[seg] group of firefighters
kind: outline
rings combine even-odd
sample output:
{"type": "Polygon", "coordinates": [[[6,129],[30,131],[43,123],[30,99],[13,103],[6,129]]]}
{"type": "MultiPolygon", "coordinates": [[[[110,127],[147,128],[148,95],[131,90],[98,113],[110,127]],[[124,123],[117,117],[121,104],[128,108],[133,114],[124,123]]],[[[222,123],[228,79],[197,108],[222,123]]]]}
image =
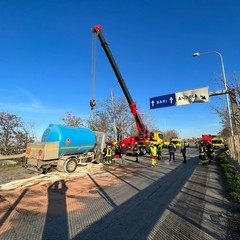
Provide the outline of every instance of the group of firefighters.
{"type": "MultiPolygon", "coordinates": [[[[201,163],[203,166],[209,164],[213,164],[213,160],[215,156],[214,148],[212,144],[209,142],[203,141],[201,142],[200,142],[198,147],[199,151],[199,158],[201,159],[201,163]]],[[[116,153],[120,153],[120,146],[112,144],[107,144],[106,148],[104,150],[104,164],[109,165],[113,164],[114,162],[114,158],[116,153]]],[[[163,146],[162,144],[154,145],[152,142],[149,147],[149,152],[151,156],[152,166],[152,167],[156,167],[157,160],[161,160],[162,158],[162,152],[163,146]]],[[[140,154],[140,149],[138,143],[136,143],[133,148],[132,151],[136,158],[135,162],[138,162],[138,157],[140,154]]],[[[180,151],[182,154],[184,159],[183,163],[186,163],[186,150],[185,141],[184,143],[181,147],[180,151]]],[[[169,151],[170,157],[169,161],[171,161],[171,148],[169,145],[169,151]]],[[[173,153],[173,161],[175,161],[175,157],[173,153]]],[[[177,146],[173,146],[175,153],[176,147],[177,146]]]]}
{"type": "MultiPolygon", "coordinates": [[[[152,166],[153,168],[156,164],[156,161],[157,159],[160,160],[162,159],[162,144],[158,144],[156,147],[153,143],[151,143],[149,148],[149,152],[151,155],[152,162],[152,166]]],[[[136,143],[133,148],[133,153],[136,157],[135,163],[136,162],[138,162],[138,157],[140,154],[140,150],[138,144],[136,143]]]]}
{"type": "MultiPolygon", "coordinates": [[[[111,144],[107,144],[104,150],[104,164],[106,165],[110,165],[114,163],[114,158],[116,153],[120,153],[120,147],[117,145],[111,144]]],[[[156,161],[157,159],[160,160],[162,159],[162,144],[158,144],[156,147],[154,144],[150,144],[149,151],[151,155],[152,161],[152,166],[154,166],[156,165],[156,161]]],[[[133,148],[132,151],[134,155],[136,158],[135,162],[138,162],[138,157],[140,154],[140,149],[138,143],[136,143],[133,148]]]]}
{"type": "Polygon", "coordinates": [[[113,144],[107,144],[103,151],[104,152],[103,159],[104,157],[104,162],[106,165],[110,165],[115,162],[114,161],[114,160],[116,149],[117,151],[116,147],[118,147],[113,144]]]}
{"type": "Polygon", "coordinates": [[[212,146],[211,142],[205,141],[201,141],[199,144],[198,149],[199,147],[199,157],[201,160],[201,164],[204,166],[208,164],[213,164],[213,160],[215,156],[215,153],[213,145],[212,146]]]}

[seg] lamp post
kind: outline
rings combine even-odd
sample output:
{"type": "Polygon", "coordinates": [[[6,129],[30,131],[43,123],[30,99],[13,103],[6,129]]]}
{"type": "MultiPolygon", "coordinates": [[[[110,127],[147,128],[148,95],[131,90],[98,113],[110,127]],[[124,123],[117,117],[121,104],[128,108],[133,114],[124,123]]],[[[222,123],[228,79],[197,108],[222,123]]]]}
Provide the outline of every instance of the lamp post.
{"type": "MultiPolygon", "coordinates": [[[[197,52],[192,55],[195,57],[197,57],[204,54],[215,54],[219,55],[219,56],[221,60],[221,64],[223,77],[224,85],[226,92],[228,89],[226,79],[224,64],[223,58],[221,54],[222,53],[220,53],[216,51],[209,51],[211,52],[207,52],[199,53],[197,52]]],[[[235,135],[233,133],[233,129],[231,115],[230,109],[229,96],[227,92],[226,93],[227,109],[228,109],[229,121],[230,124],[231,136],[235,135]]]]}
{"type": "Polygon", "coordinates": [[[112,110],[114,115],[113,120],[113,124],[114,128],[113,126],[114,134],[115,141],[117,141],[117,134],[116,123],[115,114],[114,101],[114,97],[113,92],[111,89],[111,94],[112,106],[112,110]]]}
{"type": "Polygon", "coordinates": [[[118,141],[118,137],[116,136],[118,136],[117,131],[116,122],[116,118],[114,104],[114,95],[113,90],[117,84],[117,83],[112,87],[111,92],[111,96],[112,106],[112,110],[114,115],[113,120],[113,125],[114,135],[115,141],[118,141]]]}

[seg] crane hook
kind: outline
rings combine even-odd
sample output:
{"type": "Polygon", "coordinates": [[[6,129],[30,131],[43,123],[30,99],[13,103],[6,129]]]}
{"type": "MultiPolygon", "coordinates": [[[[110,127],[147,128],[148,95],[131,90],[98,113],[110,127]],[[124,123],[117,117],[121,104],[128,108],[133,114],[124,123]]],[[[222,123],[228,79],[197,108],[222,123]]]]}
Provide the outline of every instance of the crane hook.
{"type": "Polygon", "coordinates": [[[96,105],[96,100],[95,99],[91,99],[90,102],[90,106],[92,111],[96,105]]]}

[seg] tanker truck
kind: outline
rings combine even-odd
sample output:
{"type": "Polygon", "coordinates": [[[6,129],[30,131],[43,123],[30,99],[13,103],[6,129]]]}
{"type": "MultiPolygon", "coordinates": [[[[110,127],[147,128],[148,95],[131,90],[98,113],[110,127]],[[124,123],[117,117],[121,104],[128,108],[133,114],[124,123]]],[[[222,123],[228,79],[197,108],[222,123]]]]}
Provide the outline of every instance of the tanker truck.
{"type": "Polygon", "coordinates": [[[29,143],[26,149],[25,161],[23,165],[26,169],[37,171],[41,173],[45,173],[51,169],[54,168],[60,171],[70,173],[74,172],[79,164],[89,162],[94,162],[99,163],[103,161],[103,149],[105,148],[106,138],[105,133],[99,132],[94,132],[90,129],[86,128],[72,127],[64,126],[62,125],[50,124],[44,132],[42,136],[41,142],[29,143]]]}

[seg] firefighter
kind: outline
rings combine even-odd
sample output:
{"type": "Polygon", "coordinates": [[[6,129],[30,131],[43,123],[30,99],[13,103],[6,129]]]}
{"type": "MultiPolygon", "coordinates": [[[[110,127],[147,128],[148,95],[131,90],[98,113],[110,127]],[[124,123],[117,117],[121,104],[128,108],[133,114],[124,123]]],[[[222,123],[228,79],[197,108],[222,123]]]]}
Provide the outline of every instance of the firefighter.
{"type": "Polygon", "coordinates": [[[171,141],[168,147],[169,153],[169,162],[171,162],[172,157],[174,162],[175,162],[175,157],[176,145],[172,142],[171,141]]]}
{"type": "Polygon", "coordinates": [[[152,143],[150,146],[150,150],[152,165],[152,167],[155,167],[156,165],[157,151],[157,147],[152,143]]]}
{"type": "Polygon", "coordinates": [[[208,164],[212,165],[213,163],[213,161],[215,154],[213,146],[211,143],[208,143],[207,146],[207,150],[208,164]]]}
{"type": "Polygon", "coordinates": [[[137,142],[134,146],[133,151],[133,152],[136,157],[135,163],[136,162],[138,162],[138,157],[140,153],[139,147],[137,142]]]}
{"type": "Polygon", "coordinates": [[[106,144],[103,150],[103,159],[105,162],[106,158],[107,146],[106,144]]]}
{"type": "Polygon", "coordinates": [[[159,143],[157,147],[157,159],[160,160],[162,159],[162,147],[163,147],[161,143],[159,143]]]}
{"type": "Polygon", "coordinates": [[[202,167],[204,164],[204,166],[207,165],[208,160],[207,157],[207,151],[206,144],[204,142],[200,142],[199,147],[199,158],[201,159],[201,163],[202,167]]]}
{"type": "Polygon", "coordinates": [[[186,163],[186,142],[184,141],[183,145],[181,147],[181,151],[183,158],[184,158],[183,163],[186,163]]]}
{"type": "Polygon", "coordinates": [[[107,145],[106,152],[105,164],[110,165],[112,162],[112,150],[110,145],[107,145]]]}

